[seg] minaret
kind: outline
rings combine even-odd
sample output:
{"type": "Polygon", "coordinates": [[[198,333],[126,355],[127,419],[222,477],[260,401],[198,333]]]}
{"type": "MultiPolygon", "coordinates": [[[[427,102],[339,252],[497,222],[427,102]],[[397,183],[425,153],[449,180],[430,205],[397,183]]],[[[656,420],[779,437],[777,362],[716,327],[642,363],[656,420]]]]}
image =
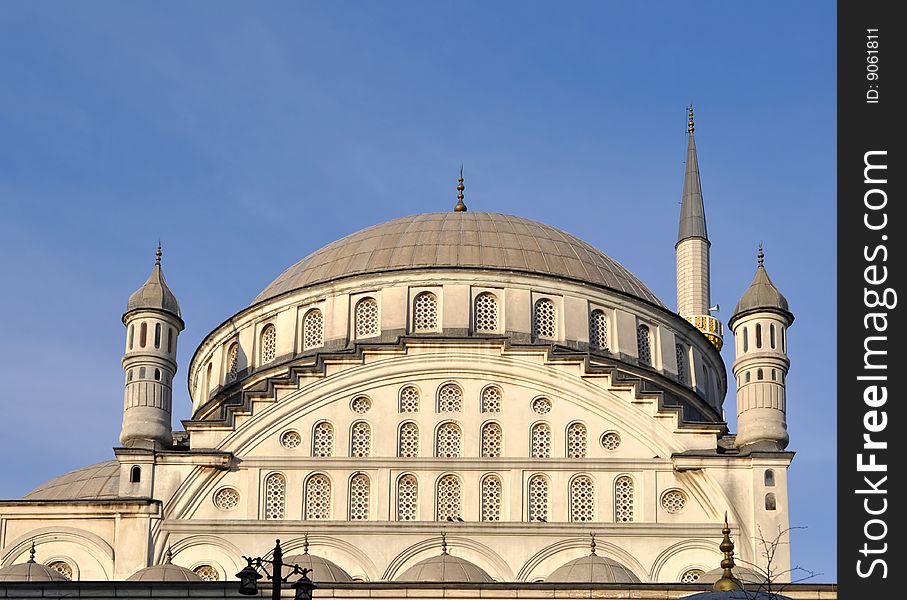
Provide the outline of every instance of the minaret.
{"type": "Polygon", "coordinates": [[[737,384],[737,422],[738,430],[736,441],[738,447],[750,446],[756,449],[783,450],[789,441],[786,423],[786,377],[790,364],[787,352],[787,330],[794,320],[786,299],[772,283],[764,266],[764,254],[760,243],[756,273],[752,282],[738,303],[729,322],[735,339],[736,359],[732,365],[737,384]]]}
{"type": "Polygon", "coordinates": [[[155,262],[150,275],[144,285],[131,295],[122,319],[127,331],[126,351],[122,361],[126,379],[123,422],[120,440],[125,447],[132,448],[161,449],[172,445],[172,430],[171,425],[172,379],[177,369],[176,356],[178,335],[184,328],[177,299],[166,284],[161,267],[161,248],[158,244],[155,262]]]}
{"type": "Polygon", "coordinates": [[[694,135],[693,105],[689,109],[688,131],[689,137],[680,218],[678,240],[675,246],[677,278],[678,313],[698,329],[720,350],[722,345],[723,330],[720,321],[710,315],[710,242],[708,238],[694,135]]]}

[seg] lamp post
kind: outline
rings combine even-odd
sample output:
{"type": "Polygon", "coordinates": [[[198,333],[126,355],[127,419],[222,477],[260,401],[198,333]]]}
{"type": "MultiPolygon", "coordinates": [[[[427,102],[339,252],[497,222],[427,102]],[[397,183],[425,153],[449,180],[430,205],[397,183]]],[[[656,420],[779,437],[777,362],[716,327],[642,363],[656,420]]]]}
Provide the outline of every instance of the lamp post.
{"type": "Polygon", "coordinates": [[[294,596],[295,600],[312,600],[312,592],[317,586],[307,577],[311,569],[303,568],[295,564],[291,565],[284,565],[282,557],[282,550],[278,539],[275,546],[272,560],[260,557],[252,558],[244,556],[248,563],[236,576],[240,579],[239,593],[245,595],[258,595],[258,580],[264,578],[257,570],[263,571],[265,575],[272,583],[272,600],[280,600],[282,583],[288,583],[290,576],[300,574],[300,578],[291,585],[295,591],[294,596]],[[287,576],[281,575],[285,566],[293,568],[287,576]],[[271,566],[272,572],[268,573],[265,564],[271,566]]]}

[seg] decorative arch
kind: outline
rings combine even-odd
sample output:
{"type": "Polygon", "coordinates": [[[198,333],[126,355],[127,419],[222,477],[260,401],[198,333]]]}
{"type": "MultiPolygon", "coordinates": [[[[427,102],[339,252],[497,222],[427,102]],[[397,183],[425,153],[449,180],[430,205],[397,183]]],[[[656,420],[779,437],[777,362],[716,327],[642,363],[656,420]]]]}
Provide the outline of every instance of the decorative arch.
{"type": "MultiPolygon", "coordinates": [[[[683,553],[690,551],[706,551],[715,557],[713,561],[707,564],[712,564],[717,565],[720,561],[722,554],[718,552],[715,540],[700,538],[694,538],[675,543],[662,551],[656,558],[648,575],[649,581],[656,582],[661,580],[663,570],[668,561],[683,553]]],[[[685,567],[688,568],[699,567],[700,565],[691,563],[685,567]]],[[[704,569],[707,571],[714,567],[704,569]]]]}
{"type": "MultiPolygon", "coordinates": [[[[590,543],[589,537],[578,538],[570,538],[556,542],[541,549],[524,564],[516,575],[516,581],[533,581],[539,577],[546,577],[551,573],[537,574],[537,570],[542,563],[559,555],[563,555],[563,559],[551,562],[557,562],[559,566],[575,558],[588,554],[590,543]],[[581,554],[573,550],[582,550],[581,554]]],[[[622,564],[631,571],[642,581],[646,581],[647,571],[643,566],[632,554],[603,538],[596,537],[596,548],[597,554],[611,558],[622,564]]]]}
{"type": "MultiPolygon", "coordinates": [[[[0,566],[7,566],[30,550],[33,541],[38,549],[43,544],[58,542],[69,543],[85,550],[88,555],[95,560],[99,569],[107,580],[111,580],[115,553],[113,548],[106,540],[91,532],[69,527],[43,527],[29,532],[12,541],[3,555],[0,566]]],[[[85,565],[77,565],[80,572],[85,572],[85,565]]],[[[47,556],[60,555],[60,551],[47,556]]]]}
{"type": "MultiPolygon", "coordinates": [[[[448,534],[446,539],[449,546],[455,549],[457,555],[467,559],[484,569],[495,579],[503,581],[514,580],[513,571],[507,563],[498,553],[488,546],[468,537],[448,534]]],[[[420,560],[440,553],[442,540],[440,536],[433,536],[412,545],[405,549],[390,561],[382,576],[383,580],[393,580],[408,568],[420,560]]]]}
{"type": "MultiPolygon", "coordinates": [[[[302,552],[308,539],[310,551],[321,556],[320,548],[329,548],[332,552],[326,558],[335,562],[342,568],[352,575],[358,570],[363,571],[369,580],[375,580],[379,574],[378,568],[369,556],[358,547],[334,536],[319,534],[308,534],[307,536],[297,537],[285,541],[281,538],[281,547],[285,556],[302,552]]],[[[272,558],[273,549],[263,557],[272,558]]]]}

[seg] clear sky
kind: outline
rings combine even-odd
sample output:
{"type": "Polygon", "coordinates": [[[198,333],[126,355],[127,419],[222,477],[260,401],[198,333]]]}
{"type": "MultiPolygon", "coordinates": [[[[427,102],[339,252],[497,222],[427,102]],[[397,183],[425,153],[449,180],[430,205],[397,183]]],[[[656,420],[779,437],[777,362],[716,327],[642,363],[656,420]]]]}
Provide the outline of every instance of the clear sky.
{"type": "MultiPolygon", "coordinates": [[[[686,139],[686,105],[696,104],[696,134],[712,254],[712,297],[724,322],[754,274],[757,243],[764,240],[767,269],[797,315],[789,337],[788,420],[795,458],[790,474],[793,539],[793,562],[823,574],[812,581],[834,581],[835,576],[835,5],[831,2],[583,2],[454,2],[4,2],[0,14],[0,310],[0,498],[16,498],[55,475],[112,457],[122,418],[124,328],[120,320],[127,298],[147,277],[159,237],[164,243],[164,270],[185,317],[174,396],[175,427],[190,414],[185,368],[204,334],[245,306],[286,267],[330,241],[374,223],[408,214],[452,208],[458,167],[464,162],[469,209],[517,214],[558,226],[597,246],[638,275],[670,307],[675,308],[674,256],[686,139]]],[[[724,405],[734,430],[732,390],[724,405]]],[[[730,343],[722,355],[730,368],[734,353],[730,343]]]]}

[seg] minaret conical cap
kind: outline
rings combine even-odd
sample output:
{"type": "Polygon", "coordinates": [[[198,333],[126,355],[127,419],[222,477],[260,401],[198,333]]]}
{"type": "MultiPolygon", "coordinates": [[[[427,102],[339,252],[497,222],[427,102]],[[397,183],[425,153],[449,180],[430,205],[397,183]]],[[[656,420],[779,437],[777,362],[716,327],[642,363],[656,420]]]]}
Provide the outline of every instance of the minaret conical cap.
{"type": "Polygon", "coordinates": [[[159,243],[156,252],[156,258],[150,274],[143,286],[134,292],[128,299],[125,315],[137,310],[155,310],[165,312],[181,319],[179,303],[167,284],[163,274],[161,263],[162,250],[159,243]]]}
{"type": "Polygon", "coordinates": [[[689,118],[688,129],[689,137],[685,169],[683,193],[682,197],[678,238],[678,244],[686,239],[697,238],[708,239],[697,154],[694,135],[693,109],[691,104],[689,108],[689,118]]]}
{"type": "Polygon", "coordinates": [[[753,280],[735,307],[729,325],[733,328],[733,322],[739,317],[753,312],[762,311],[778,312],[787,318],[790,324],[794,321],[794,317],[790,310],[788,301],[772,282],[764,266],[764,254],[760,243],[757,259],[757,268],[753,280]]]}

